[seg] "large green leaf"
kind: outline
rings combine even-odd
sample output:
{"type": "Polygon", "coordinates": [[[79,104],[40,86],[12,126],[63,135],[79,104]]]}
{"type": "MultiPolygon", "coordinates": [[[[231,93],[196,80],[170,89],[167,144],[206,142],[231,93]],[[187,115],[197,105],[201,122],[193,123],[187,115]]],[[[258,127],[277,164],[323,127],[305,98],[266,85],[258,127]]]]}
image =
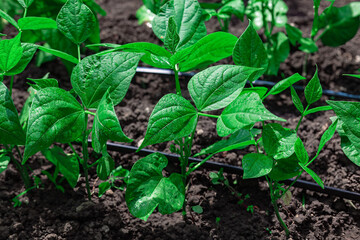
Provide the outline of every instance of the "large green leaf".
{"type": "Polygon", "coordinates": [[[190,135],[195,129],[197,122],[197,111],[187,100],[180,96],[175,94],[167,94],[159,100],[154,109],[150,117],[145,137],[143,142],[139,148],[139,150],[146,146],[153,144],[158,143],[175,140],[176,139],[190,135]]]}
{"type": "Polygon", "coordinates": [[[23,51],[20,40],[21,38],[21,34],[18,34],[15,38],[11,39],[1,40],[0,43],[0,69],[2,72],[6,72],[16,66],[16,65],[20,60],[22,56],[23,51]]]}
{"type": "Polygon", "coordinates": [[[97,108],[99,103],[106,91],[110,88],[110,96],[113,101],[114,105],[116,105],[121,102],[128,89],[133,76],[136,72],[137,65],[143,54],[128,52],[115,52],[102,56],[93,55],[85,58],[75,67],[71,76],[71,82],[74,89],[81,99],[83,104],[88,108],[97,108]]]}
{"type": "Polygon", "coordinates": [[[202,10],[198,2],[193,0],[171,0],[164,4],[161,8],[157,16],[153,19],[152,24],[153,30],[155,34],[160,40],[164,41],[166,34],[167,24],[170,17],[174,17],[175,22],[177,27],[177,31],[179,35],[180,39],[176,51],[192,45],[206,35],[206,27],[202,19],[202,10]]]}
{"type": "Polygon", "coordinates": [[[17,0],[22,7],[24,8],[28,8],[34,1],[35,0],[17,0]]]}
{"type": "Polygon", "coordinates": [[[253,73],[257,71],[257,69],[244,66],[224,65],[220,65],[218,66],[210,67],[192,77],[188,84],[188,88],[191,96],[198,110],[203,111],[209,111],[223,108],[230,104],[234,99],[238,97],[244,87],[246,82],[253,73]]]}
{"type": "Polygon", "coordinates": [[[60,147],[56,146],[55,147],[48,149],[42,151],[42,153],[46,158],[48,160],[54,164],[55,166],[59,168],[60,173],[64,174],[63,175],[73,189],[76,185],[79,177],[80,172],[79,167],[79,162],[75,154],[70,155],[65,153],[60,147]]]}
{"type": "Polygon", "coordinates": [[[263,99],[270,95],[275,95],[280,93],[291,86],[298,81],[306,79],[306,78],[297,73],[296,73],[291,76],[287,78],[282,80],[275,84],[265,96],[263,99]]]}
{"type": "Polygon", "coordinates": [[[50,18],[40,17],[27,17],[25,18],[20,18],[18,21],[18,23],[22,31],[27,30],[32,30],[51,29],[57,29],[57,25],[56,21],[50,18]]]}
{"type": "Polygon", "coordinates": [[[107,140],[122,142],[131,142],[132,140],[127,137],[123,132],[118,119],[115,112],[113,102],[110,97],[109,89],[104,95],[101,100],[97,109],[96,114],[93,125],[92,134],[92,146],[96,152],[101,152],[107,140]]]}
{"type": "Polygon", "coordinates": [[[272,156],[276,159],[280,159],[287,158],[294,154],[295,152],[294,146],[297,139],[297,135],[295,131],[291,129],[284,128],[279,124],[275,123],[271,123],[265,125],[263,129],[263,142],[266,153],[270,156],[272,156]]]}
{"type": "Polygon", "coordinates": [[[249,25],[242,35],[241,35],[236,44],[233,51],[233,60],[236,65],[246,66],[256,68],[261,68],[264,69],[253,74],[249,80],[250,82],[257,80],[266,70],[268,66],[268,59],[267,52],[262,41],[253,26],[251,21],[249,21],[249,25]]]}
{"type": "Polygon", "coordinates": [[[0,85],[0,144],[6,144],[23,145],[25,142],[25,134],[20,124],[18,114],[8,90],[6,86],[1,82],[0,85]]]}
{"type": "Polygon", "coordinates": [[[271,171],[273,164],[273,159],[270,157],[263,154],[257,153],[249,153],[244,156],[242,160],[242,164],[244,171],[243,179],[255,178],[260,177],[266,175],[271,171]]]}
{"type": "Polygon", "coordinates": [[[21,46],[23,50],[22,55],[20,60],[13,68],[6,72],[6,75],[11,76],[19,74],[23,72],[32,59],[34,55],[38,48],[38,46],[30,43],[21,43],[21,46]]]}
{"type": "Polygon", "coordinates": [[[163,176],[162,172],[168,163],[166,157],[158,153],[153,153],[135,163],[131,169],[126,191],[126,202],[130,212],[136,217],[146,221],[157,206],[159,211],[162,214],[170,214],[179,210],[180,210],[183,205],[185,197],[185,187],[183,183],[183,179],[181,175],[177,173],[173,173],[167,178],[163,176]]]}
{"type": "Polygon", "coordinates": [[[217,131],[219,136],[223,137],[228,135],[238,130],[254,124],[259,121],[274,120],[281,121],[285,121],[285,120],[276,116],[267,110],[264,106],[258,94],[253,92],[247,92],[249,93],[240,94],[232,103],[227,106],[218,119],[217,124],[217,131]]]}
{"type": "Polygon", "coordinates": [[[315,71],[314,75],[305,88],[304,92],[306,100],[309,105],[312,104],[320,99],[322,95],[322,89],[319,78],[318,77],[318,70],[316,67],[316,73],[315,71]]]}
{"type": "Polygon", "coordinates": [[[50,87],[39,90],[35,96],[30,110],[30,114],[28,122],[26,141],[24,156],[24,162],[31,156],[40,151],[46,149],[55,142],[66,143],[74,141],[82,134],[85,128],[85,115],[83,107],[78,102],[70,93],[62,89],[54,87],[50,87]]]}
{"type": "Polygon", "coordinates": [[[3,155],[1,155],[0,158],[0,173],[4,172],[7,168],[8,165],[10,161],[10,157],[3,155]]]}
{"type": "Polygon", "coordinates": [[[107,180],[111,173],[115,168],[115,162],[107,152],[105,148],[104,150],[97,166],[97,174],[100,180],[107,180]]]}
{"type": "Polygon", "coordinates": [[[93,13],[87,5],[83,4],[81,0],[68,0],[64,6],[61,9],[56,19],[58,28],[63,34],[73,42],[78,45],[82,43],[90,37],[96,25],[96,19],[93,13]]]}
{"type": "Polygon", "coordinates": [[[222,32],[216,32],[208,35],[202,38],[192,46],[177,52],[171,59],[172,64],[179,64],[179,71],[185,72],[205,67],[227,57],[231,56],[233,49],[237,39],[234,35],[228,33],[222,32]]]}

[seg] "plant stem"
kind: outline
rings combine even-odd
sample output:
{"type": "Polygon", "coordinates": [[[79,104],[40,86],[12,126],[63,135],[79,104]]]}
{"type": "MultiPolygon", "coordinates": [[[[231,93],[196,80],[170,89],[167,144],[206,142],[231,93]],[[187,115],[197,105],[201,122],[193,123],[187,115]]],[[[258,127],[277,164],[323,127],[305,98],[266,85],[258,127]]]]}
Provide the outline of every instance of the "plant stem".
{"type": "Polygon", "coordinates": [[[78,57],[79,63],[81,60],[81,56],[80,49],[80,45],[81,44],[77,45],[78,57]]]}
{"type": "Polygon", "coordinates": [[[306,77],[307,75],[307,67],[308,61],[310,54],[308,53],[306,53],[305,56],[302,69],[302,75],[306,77]]]}
{"type": "Polygon", "coordinates": [[[176,93],[180,96],[182,96],[181,91],[180,83],[179,81],[178,70],[178,66],[176,63],[174,71],[175,79],[176,89],[176,93]]]}
{"type": "Polygon", "coordinates": [[[24,8],[23,17],[24,19],[27,15],[27,8],[24,8]]]}
{"type": "Polygon", "coordinates": [[[88,115],[89,114],[85,113],[85,122],[84,120],[85,125],[85,129],[83,135],[82,147],[83,149],[83,167],[86,183],[86,187],[88,196],[88,200],[91,201],[91,192],[89,183],[88,172],[88,140],[87,129],[88,119],[88,115]]]}
{"type": "Polygon", "coordinates": [[[96,114],[96,113],[86,110],[85,109],[85,113],[88,114],[95,116],[96,114]]]}
{"type": "Polygon", "coordinates": [[[219,116],[215,115],[207,114],[199,112],[198,111],[198,115],[201,116],[209,117],[214,118],[219,118],[219,116]]]}
{"type": "Polygon", "coordinates": [[[10,83],[9,91],[11,97],[12,96],[12,92],[14,79],[14,76],[11,76],[10,83]]]}
{"type": "Polygon", "coordinates": [[[296,127],[295,132],[297,132],[304,117],[306,112],[308,109],[310,105],[308,104],[304,111],[305,112],[302,112],[301,116],[296,127]]]}
{"type": "MultiPolygon", "coordinates": [[[[26,168],[19,163],[15,158],[11,150],[11,147],[6,147],[10,155],[10,157],[11,161],[12,161],[19,172],[24,183],[26,189],[32,188],[31,187],[31,183],[28,172],[27,172],[26,168]]],[[[16,146],[16,150],[17,150],[20,158],[22,161],[22,156],[19,149],[18,150],[18,146],[16,146]]]]}

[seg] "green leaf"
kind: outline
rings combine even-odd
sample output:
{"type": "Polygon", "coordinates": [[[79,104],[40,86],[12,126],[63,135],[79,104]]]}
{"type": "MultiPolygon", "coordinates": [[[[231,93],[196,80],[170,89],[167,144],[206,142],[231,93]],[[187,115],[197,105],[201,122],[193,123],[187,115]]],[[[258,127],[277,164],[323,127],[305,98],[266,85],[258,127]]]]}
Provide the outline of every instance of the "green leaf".
{"type": "Polygon", "coordinates": [[[111,189],[111,187],[110,183],[106,181],[107,182],[101,182],[103,183],[99,184],[99,190],[98,197],[100,198],[103,194],[110,189],[111,189]]]}
{"type": "Polygon", "coordinates": [[[42,46],[38,46],[38,47],[41,51],[49,53],[60,58],[64,60],[66,60],[75,64],[78,64],[79,62],[79,60],[71,55],[67,53],[57,50],[49,48],[42,46]]]}
{"type": "Polygon", "coordinates": [[[203,208],[199,205],[194,205],[196,206],[192,206],[192,210],[196,213],[201,214],[203,213],[203,208]]]}
{"type": "Polygon", "coordinates": [[[298,81],[306,79],[304,77],[297,73],[296,73],[291,76],[287,78],[280,81],[272,87],[268,93],[261,99],[265,99],[267,96],[271,95],[275,95],[280,93],[291,86],[298,81]]]}
{"type": "Polygon", "coordinates": [[[320,152],[328,141],[332,138],[335,132],[337,124],[337,121],[336,121],[332,123],[326,131],[325,131],[320,140],[319,147],[316,155],[319,155],[320,152]]]}
{"type": "Polygon", "coordinates": [[[304,165],[308,163],[309,159],[309,156],[303,144],[303,143],[300,138],[297,138],[297,139],[294,146],[295,151],[296,155],[300,162],[300,163],[304,164],[304,165]]]}
{"type": "Polygon", "coordinates": [[[304,52],[307,53],[314,53],[318,51],[318,48],[315,41],[310,38],[301,38],[299,42],[300,44],[300,45],[299,49],[304,52]]]}
{"type": "Polygon", "coordinates": [[[165,40],[167,25],[170,17],[174,17],[180,39],[176,50],[182,49],[192,45],[206,35],[206,27],[202,19],[202,10],[198,2],[199,1],[185,0],[171,0],[164,4],[161,8],[159,12],[155,17],[152,22],[152,27],[155,34],[159,39],[163,41],[165,40]]]}
{"type": "Polygon", "coordinates": [[[22,73],[28,65],[29,64],[38,48],[38,46],[33,44],[27,43],[21,43],[21,46],[23,50],[22,55],[19,62],[11,69],[8,71],[6,73],[7,76],[13,76],[22,73]]]}
{"type": "Polygon", "coordinates": [[[271,41],[273,42],[273,46],[270,47],[269,44],[267,46],[269,63],[267,71],[267,74],[272,75],[277,75],[278,71],[280,67],[280,64],[286,60],[290,52],[290,48],[289,43],[287,36],[283,33],[279,32],[271,36],[271,41]]]}
{"type": "Polygon", "coordinates": [[[32,30],[51,29],[57,29],[57,25],[56,21],[50,18],[40,17],[28,17],[24,18],[20,18],[18,21],[19,27],[20,27],[22,31],[27,30],[32,30]]]}
{"type": "Polygon", "coordinates": [[[301,114],[302,113],[304,112],[304,108],[302,103],[297,93],[296,94],[296,90],[292,87],[294,86],[290,86],[291,92],[292,100],[295,106],[301,114]]]}
{"type": "Polygon", "coordinates": [[[317,174],[312,170],[301,163],[298,164],[311,176],[320,187],[324,189],[324,184],[323,182],[317,174]]]}
{"type": "Polygon", "coordinates": [[[167,178],[162,175],[162,171],[168,164],[166,157],[158,153],[154,153],[142,159],[141,159],[134,164],[130,172],[130,176],[125,195],[127,205],[131,213],[136,217],[146,221],[153,211],[158,207],[159,212],[162,214],[170,214],[181,209],[183,205],[185,197],[185,187],[183,183],[183,179],[181,175],[177,173],[173,173],[167,178]]]}
{"type": "Polygon", "coordinates": [[[115,169],[115,162],[107,152],[106,149],[105,149],[102,154],[102,156],[98,163],[96,171],[97,171],[97,176],[98,176],[100,180],[105,180],[109,177],[111,172],[115,169]]]}
{"type": "Polygon", "coordinates": [[[19,3],[23,8],[27,8],[32,4],[34,0],[17,0],[19,3]]]}
{"type": "Polygon", "coordinates": [[[267,175],[271,170],[273,165],[273,159],[263,154],[257,153],[249,153],[244,156],[242,160],[242,164],[244,171],[243,179],[247,179],[252,178],[256,178],[267,175]]]}
{"type": "Polygon", "coordinates": [[[78,45],[82,43],[90,37],[96,25],[96,19],[92,11],[84,4],[79,0],[68,0],[65,5],[61,9],[56,20],[58,29],[69,39],[73,42],[78,45]]]}
{"type": "Polygon", "coordinates": [[[223,137],[228,135],[238,130],[246,127],[250,125],[254,124],[259,121],[274,120],[281,121],[285,121],[285,120],[276,116],[267,110],[264,106],[258,94],[254,93],[243,93],[229,105],[227,106],[218,119],[217,124],[217,131],[219,136],[223,137]]]}
{"type": "Polygon", "coordinates": [[[71,76],[71,82],[75,91],[79,96],[86,108],[97,108],[100,101],[108,89],[110,88],[110,95],[114,105],[119,104],[124,97],[128,89],[133,76],[136,72],[137,65],[143,54],[127,52],[115,52],[102,56],[93,55],[83,59],[74,69],[71,76]]]}
{"type": "Polygon", "coordinates": [[[50,149],[43,150],[42,153],[46,158],[48,160],[53,163],[56,167],[59,167],[59,171],[63,174],[65,178],[73,189],[76,185],[79,177],[80,172],[79,167],[79,163],[77,159],[76,155],[71,155],[64,153],[64,152],[60,147],[56,146],[50,149]]]}
{"type": "Polygon", "coordinates": [[[149,10],[145,5],[143,5],[136,11],[136,15],[135,15],[138,20],[138,24],[141,25],[144,23],[148,22],[150,23],[156,15],[149,10]]]}
{"type": "Polygon", "coordinates": [[[281,181],[292,178],[300,174],[301,172],[301,168],[298,163],[299,162],[295,153],[289,157],[284,159],[280,159],[276,160],[276,161],[271,172],[269,173],[269,177],[274,180],[277,181],[281,181]]]}
{"type": "Polygon", "coordinates": [[[346,156],[355,164],[358,166],[360,166],[360,149],[355,146],[349,139],[348,137],[341,137],[341,147],[346,156]]]}
{"type": "Polygon", "coordinates": [[[34,79],[28,78],[28,80],[30,80],[36,84],[28,83],[32,88],[36,90],[40,90],[49,87],[58,87],[58,82],[57,80],[52,78],[34,79]]]}
{"type": "Polygon", "coordinates": [[[177,46],[180,40],[180,38],[177,32],[177,28],[176,23],[173,17],[170,17],[169,19],[165,37],[164,44],[165,46],[170,52],[175,53],[176,49],[177,46]]]}
{"type": "Polygon", "coordinates": [[[306,100],[309,105],[312,104],[320,99],[322,95],[322,89],[319,78],[318,77],[318,70],[316,67],[316,72],[315,72],[313,77],[305,88],[304,92],[306,100]]]}
{"type": "Polygon", "coordinates": [[[321,111],[325,111],[332,110],[332,107],[330,106],[319,106],[321,107],[317,107],[307,110],[304,114],[304,116],[315,113],[321,111]]]}
{"type": "Polygon", "coordinates": [[[49,147],[54,142],[66,143],[74,141],[83,133],[85,126],[84,127],[85,116],[84,109],[70,93],[62,89],[53,87],[49,87],[38,91],[34,98],[30,111],[30,114],[28,122],[27,132],[23,163],[25,163],[28,158],[36,153],[49,147]]]}
{"type": "Polygon", "coordinates": [[[11,39],[1,40],[0,43],[0,69],[4,72],[6,72],[16,66],[16,65],[20,60],[22,56],[23,51],[20,40],[21,38],[21,34],[18,34],[15,38],[11,39]]]}
{"type": "Polygon", "coordinates": [[[4,172],[7,168],[8,165],[10,161],[10,157],[3,155],[1,155],[0,158],[0,173],[4,172]]]}
{"type": "Polygon", "coordinates": [[[246,82],[253,73],[257,71],[257,69],[243,66],[225,65],[220,65],[218,66],[210,67],[192,77],[188,84],[189,92],[196,106],[199,111],[209,111],[223,108],[230,104],[234,99],[238,97],[244,87],[246,82]]]}
{"type": "Polygon", "coordinates": [[[5,85],[1,81],[0,86],[0,144],[6,144],[23,145],[25,142],[25,134],[20,124],[18,114],[11,97],[9,91],[5,85]]]}
{"type": "Polygon", "coordinates": [[[260,98],[263,98],[267,92],[268,90],[268,88],[266,87],[260,87],[262,86],[258,87],[244,88],[242,91],[242,93],[253,92],[258,94],[260,98]]]}
{"type": "Polygon", "coordinates": [[[291,129],[284,128],[279,124],[275,123],[271,123],[265,125],[263,129],[263,135],[262,133],[264,147],[266,152],[269,156],[273,156],[276,159],[280,159],[287,158],[294,154],[295,151],[294,146],[297,139],[297,136],[295,131],[291,129]]]}
{"type": "MultiPolygon", "coordinates": [[[[216,153],[225,151],[225,150],[230,148],[237,149],[242,149],[252,144],[248,144],[252,138],[249,130],[245,130],[241,129],[231,135],[228,139],[222,140],[219,141],[202,150],[198,153],[193,156],[195,157],[207,154],[214,154],[216,153]],[[242,144],[245,146],[240,146],[240,144],[242,144]]],[[[253,136],[254,136],[258,135],[261,131],[258,129],[254,129],[254,128],[250,130],[253,136]]]]}
{"type": "Polygon", "coordinates": [[[262,41],[253,26],[250,20],[247,28],[244,32],[240,37],[235,46],[233,52],[233,60],[236,65],[246,66],[256,68],[261,68],[264,69],[253,74],[249,80],[251,82],[255,81],[265,72],[268,66],[268,61],[267,52],[262,41]]]}
{"type": "Polygon", "coordinates": [[[150,117],[145,137],[143,142],[138,150],[139,150],[149,145],[163,142],[170,141],[190,135],[195,129],[197,122],[197,111],[187,100],[180,96],[175,94],[167,94],[159,100],[154,109],[150,117]]]}
{"type": "Polygon", "coordinates": [[[14,19],[9,15],[7,13],[0,9],[0,17],[1,17],[12,25],[19,31],[21,31],[21,30],[18,24],[15,19],[14,19]]]}
{"type": "Polygon", "coordinates": [[[105,145],[107,140],[122,142],[132,142],[132,140],[127,137],[123,132],[118,119],[115,112],[113,102],[110,97],[109,90],[107,90],[100,102],[98,106],[94,120],[92,131],[92,146],[97,153],[101,152],[105,145]]]}
{"type": "Polygon", "coordinates": [[[229,15],[233,14],[242,21],[245,13],[245,6],[243,0],[227,0],[229,1],[224,1],[226,2],[218,11],[219,14],[225,14],[229,15]]]}
{"type": "Polygon", "coordinates": [[[20,123],[23,127],[23,129],[26,129],[26,124],[28,120],[29,116],[30,110],[31,105],[36,92],[31,86],[28,90],[29,96],[26,100],[22,109],[20,113],[20,115],[19,119],[20,123]]]}
{"type": "Polygon", "coordinates": [[[171,56],[170,52],[169,52],[165,49],[164,48],[152,43],[142,42],[134,42],[136,43],[131,43],[116,47],[115,49],[118,50],[122,50],[128,52],[135,52],[144,53],[144,54],[141,59],[141,61],[154,67],[160,68],[171,69],[172,67],[170,64],[169,60],[171,56]]]}
{"type": "Polygon", "coordinates": [[[343,74],[344,76],[348,76],[358,78],[360,79],[360,74],[343,74]]]}
{"type": "Polygon", "coordinates": [[[285,25],[287,35],[291,44],[295,46],[298,41],[302,38],[302,31],[299,29],[288,24],[285,25]]]}
{"type": "Polygon", "coordinates": [[[233,49],[237,39],[234,35],[228,33],[222,32],[216,32],[208,35],[202,38],[191,46],[182,50],[177,52],[171,59],[172,64],[179,64],[179,71],[185,72],[205,67],[227,57],[231,56],[233,49]]]}

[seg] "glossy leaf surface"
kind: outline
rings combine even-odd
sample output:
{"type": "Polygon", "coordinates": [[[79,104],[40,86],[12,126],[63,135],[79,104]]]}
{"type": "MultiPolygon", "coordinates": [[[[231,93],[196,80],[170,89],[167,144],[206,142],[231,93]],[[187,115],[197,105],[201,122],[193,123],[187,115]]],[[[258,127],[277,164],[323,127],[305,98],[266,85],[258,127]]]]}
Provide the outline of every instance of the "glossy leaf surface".
{"type": "Polygon", "coordinates": [[[316,68],[316,72],[315,72],[313,77],[305,88],[304,92],[306,100],[309,105],[312,104],[320,99],[322,95],[322,89],[319,78],[318,77],[318,71],[316,68]]]}
{"type": "Polygon", "coordinates": [[[8,71],[7,70],[6,75],[11,76],[19,74],[23,72],[28,65],[32,59],[38,48],[38,46],[33,44],[27,43],[21,43],[21,46],[23,50],[22,55],[18,63],[12,68],[8,71]]]}
{"type": "Polygon", "coordinates": [[[21,46],[20,37],[21,39],[21,34],[18,34],[15,38],[2,40],[0,42],[0,71],[6,72],[16,66],[20,60],[22,56],[23,50],[21,46]]]}
{"type": "Polygon", "coordinates": [[[24,18],[20,18],[18,21],[19,27],[20,27],[22,31],[27,30],[32,30],[51,29],[57,29],[57,25],[56,21],[50,18],[40,17],[28,17],[24,18]]]}
{"type": "Polygon", "coordinates": [[[272,158],[260,153],[249,153],[244,156],[242,160],[242,166],[244,170],[244,174],[243,177],[244,179],[255,178],[263,176],[268,174],[271,170],[273,165],[273,161],[272,158]]]}

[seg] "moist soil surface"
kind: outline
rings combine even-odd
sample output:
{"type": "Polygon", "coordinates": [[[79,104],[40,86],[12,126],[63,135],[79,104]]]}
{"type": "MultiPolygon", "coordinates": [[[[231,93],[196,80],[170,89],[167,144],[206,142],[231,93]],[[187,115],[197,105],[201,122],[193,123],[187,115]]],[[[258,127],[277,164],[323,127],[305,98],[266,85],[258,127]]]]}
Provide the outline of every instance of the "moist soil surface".
{"type": "MultiPolygon", "coordinates": [[[[187,193],[188,219],[184,221],[180,212],[164,216],[155,211],[146,222],[135,218],[129,213],[125,201],[125,192],[118,190],[109,190],[101,198],[97,198],[99,182],[94,168],[90,170],[90,184],[93,191],[93,202],[86,201],[85,182],[81,177],[76,189],[72,189],[64,183],[65,194],[58,191],[46,177],[41,174],[41,170],[54,171],[54,167],[39,154],[28,161],[34,170],[34,175],[41,176],[42,187],[25,195],[21,207],[14,208],[10,199],[25,190],[20,177],[12,163],[0,177],[0,239],[198,239],[285,239],[285,235],[276,218],[270,200],[268,186],[264,180],[243,180],[240,175],[224,174],[236,192],[243,195],[239,198],[223,185],[213,185],[209,177],[210,170],[202,169],[193,173],[190,178],[190,186],[187,193]],[[200,205],[203,209],[203,213],[199,214],[192,211],[191,206],[200,205]],[[239,204],[246,194],[251,197],[239,204]],[[249,206],[253,208],[253,213],[247,210],[249,206]]],[[[281,215],[290,229],[290,239],[360,239],[360,203],[306,190],[291,188],[292,198],[290,204],[281,203],[281,215]]],[[[134,78],[125,99],[115,108],[124,131],[134,141],[131,145],[138,146],[145,134],[148,119],[154,106],[162,96],[175,91],[174,79],[170,76],[137,74],[134,78]]],[[[325,47],[319,44],[319,52],[310,56],[308,63],[308,81],[314,72],[316,63],[319,68],[319,76],[324,88],[356,94],[360,94],[359,80],[341,76],[345,73],[355,73],[360,67],[359,32],[353,40],[338,48],[325,47]]],[[[160,44],[150,28],[144,25],[138,26],[135,12],[141,5],[141,1],[131,1],[99,0],[98,2],[109,14],[105,17],[100,17],[102,42],[122,44],[132,42],[145,41],[160,44]]],[[[347,159],[340,148],[340,138],[336,133],[334,138],[327,144],[316,161],[310,166],[323,180],[325,185],[360,192],[360,168],[347,159]]],[[[15,77],[13,97],[19,112],[28,96],[26,78],[38,78],[50,71],[50,76],[58,79],[62,88],[71,89],[65,67],[58,61],[47,63],[38,69],[33,62],[23,74],[15,77]]],[[[303,140],[310,156],[315,155],[321,136],[331,123],[329,118],[335,114],[330,111],[310,115],[305,118],[300,128],[299,135],[303,140]]],[[[294,129],[300,116],[292,104],[289,91],[270,97],[264,104],[270,111],[279,116],[288,120],[284,126],[294,129]]],[[[313,16],[312,1],[286,1],[289,7],[289,22],[303,30],[304,34],[309,34],[313,16]]],[[[216,134],[216,123],[213,119],[201,118],[197,128],[193,150],[193,154],[220,139],[216,134]]],[[[294,48],[286,62],[281,65],[281,71],[286,77],[296,72],[302,73],[304,54],[294,48]]],[[[210,160],[240,166],[242,155],[255,150],[251,148],[219,154],[210,160]]],[[[110,152],[116,163],[128,169],[141,157],[135,154],[125,154],[110,152]]],[[[248,24],[232,18],[230,32],[238,37],[248,24]]],[[[156,150],[169,152],[170,142],[147,147],[156,150]]],[[[220,29],[215,19],[207,23],[209,33],[220,29]]],[[[188,79],[182,77],[181,82],[185,97],[190,97],[186,90],[188,79]]],[[[322,105],[330,98],[324,95],[318,105],[322,105]]],[[[170,164],[171,171],[178,171],[179,167],[175,164],[170,164]]],[[[312,181],[310,175],[302,174],[301,179],[312,181]]],[[[336,1],[339,7],[351,1],[336,1]]],[[[91,152],[91,161],[96,160],[96,155],[91,152]]],[[[231,63],[231,59],[225,59],[220,63],[231,63]]],[[[282,77],[272,77],[271,80],[278,81],[282,77]]],[[[63,146],[67,152],[72,152],[67,146],[63,146]]],[[[300,97],[304,100],[303,94],[299,92],[300,97]]]]}

